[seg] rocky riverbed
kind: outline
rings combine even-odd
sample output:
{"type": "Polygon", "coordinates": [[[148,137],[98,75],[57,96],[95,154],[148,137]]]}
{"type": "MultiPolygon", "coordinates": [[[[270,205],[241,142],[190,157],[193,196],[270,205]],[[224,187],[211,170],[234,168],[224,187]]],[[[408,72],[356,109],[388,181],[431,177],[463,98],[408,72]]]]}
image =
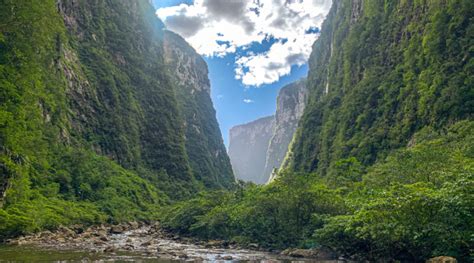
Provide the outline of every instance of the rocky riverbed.
{"type": "MultiPolygon", "coordinates": [[[[38,249],[42,251],[71,251],[85,256],[89,259],[112,260],[134,260],[147,261],[156,259],[158,261],[188,261],[223,262],[228,261],[276,262],[281,261],[290,262],[294,261],[335,262],[333,254],[324,251],[295,249],[282,251],[282,253],[270,252],[260,250],[257,244],[250,244],[247,249],[225,241],[200,241],[184,238],[167,233],[160,228],[159,223],[147,224],[132,222],[127,224],[115,225],[103,225],[86,228],[82,226],[63,227],[54,232],[46,231],[31,235],[8,240],[9,247],[12,252],[12,247],[33,249],[38,249]]],[[[2,261],[0,249],[0,262],[2,261]]]]}

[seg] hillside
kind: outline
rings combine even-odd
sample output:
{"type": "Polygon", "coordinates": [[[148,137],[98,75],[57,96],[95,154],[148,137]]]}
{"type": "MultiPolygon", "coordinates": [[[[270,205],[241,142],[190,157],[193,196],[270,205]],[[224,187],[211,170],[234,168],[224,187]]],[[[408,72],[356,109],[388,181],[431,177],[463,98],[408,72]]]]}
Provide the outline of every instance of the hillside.
{"type": "Polygon", "coordinates": [[[186,198],[201,189],[231,187],[234,179],[220,134],[209,94],[206,64],[183,40],[165,33],[163,24],[156,17],[154,9],[147,0],[133,1],[91,1],[46,0],[40,3],[25,1],[5,1],[0,9],[0,83],[1,87],[0,130],[0,171],[0,237],[73,223],[96,223],[153,218],[161,206],[170,200],[186,198]],[[205,91],[183,99],[195,88],[178,81],[183,78],[188,79],[199,78],[196,89],[205,91]],[[182,72],[176,72],[174,66],[184,60],[195,60],[182,72]],[[165,43],[167,48],[181,53],[180,58],[166,56],[165,43]],[[206,159],[202,168],[197,166],[196,154],[206,159]],[[204,133],[204,137],[192,133],[191,126],[204,133]],[[193,108],[189,109],[183,106],[191,103],[193,108]],[[199,109],[192,117],[190,112],[199,109]],[[195,124],[191,118],[199,119],[195,124]]]}
{"type": "Polygon", "coordinates": [[[315,42],[309,62],[310,68],[308,76],[309,101],[293,144],[291,169],[296,171],[317,172],[324,176],[333,172],[334,164],[339,160],[353,156],[365,166],[385,157],[392,150],[409,145],[413,138],[413,134],[427,126],[439,129],[463,119],[472,119],[474,107],[474,83],[472,49],[474,45],[472,18],[474,10],[472,1],[354,1],[336,1],[323,26],[320,38],[315,42]]]}
{"type": "Polygon", "coordinates": [[[210,95],[210,83],[208,77],[208,71],[206,63],[186,41],[179,36],[169,31],[165,31],[164,36],[165,60],[170,66],[172,74],[171,75],[176,86],[176,97],[179,108],[184,117],[185,141],[185,146],[188,158],[195,178],[209,188],[230,187],[235,182],[229,158],[226,151],[216,117],[216,113],[213,107],[210,95]]]}

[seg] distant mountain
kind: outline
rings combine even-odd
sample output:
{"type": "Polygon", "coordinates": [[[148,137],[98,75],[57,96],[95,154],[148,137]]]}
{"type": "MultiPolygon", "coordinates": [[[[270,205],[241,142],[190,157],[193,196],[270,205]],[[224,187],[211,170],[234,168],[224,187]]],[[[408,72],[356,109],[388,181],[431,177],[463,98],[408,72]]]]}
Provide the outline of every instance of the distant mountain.
{"type": "Polygon", "coordinates": [[[274,170],[280,168],[289,146],[297,127],[298,122],[304,110],[307,93],[305,83],[305,79],[284,86],[280,91],[277,100],[277,108],[275,116],[265,117],[252,122],[234,127],[230,131],[230,135],[229,156],[237,179],[254,182],[260,184],[266,183],[274,170]]]}
{"type": "Polygon", "coordinates": [[[229,148],[228,152],[234,173],[237,179],[254,182],[260,184],[267,182],[262,176],[264,171],[266,159],[266,153],[271,139],[273,135],[275,120],[274,116],[270,116],[268,117],[262,118],[246,124],[236,126],[230,129],[229,140],[229,148]]]}

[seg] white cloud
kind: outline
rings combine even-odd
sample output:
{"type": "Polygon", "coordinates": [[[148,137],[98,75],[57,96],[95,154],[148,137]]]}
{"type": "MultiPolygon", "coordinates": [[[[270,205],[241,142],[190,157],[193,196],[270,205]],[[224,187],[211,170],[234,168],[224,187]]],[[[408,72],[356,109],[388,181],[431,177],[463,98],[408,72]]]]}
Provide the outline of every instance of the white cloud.
{"type": "Polygon", "coordinates": [[[282,76],[289,74],[292,66],[305,64],[310,54],[312,45],[319,35],[313,29],[319,28],[331,5],[331,0],[195,0],[192,5],[182,4],[178,6],[164,8],[157,10],[157,14],[165,23],[169,29],[182,35],[202,56],[223,56],[230,53],[235,53],[239,47],[246,51],[251,45],[272,38],[276,40],[267,51],[258,53],[250,52],[241,52],[236,59],[235,77],[241,80],[243,84],[250,86],[258,86],[275,82],[282,76]]]}
{"type": "Polygon", "coordinates": [[[256,101],[249,99],[244,99],[243,102],[248,104],[253,103],[256,101]]]}

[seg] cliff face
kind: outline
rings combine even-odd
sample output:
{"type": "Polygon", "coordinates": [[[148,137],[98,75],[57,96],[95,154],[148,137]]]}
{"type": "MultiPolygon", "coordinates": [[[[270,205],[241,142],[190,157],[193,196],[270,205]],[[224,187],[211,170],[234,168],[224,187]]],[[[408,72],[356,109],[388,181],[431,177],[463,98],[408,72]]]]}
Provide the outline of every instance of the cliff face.
{"type": "Polygon", "coordinates": [[[215,188],[218,187],[229,187],[235,182],[229,158],[226,151],[216,117],[216,113],[213,106],[210,96],[210,83],[208,77],[208,69],[206,63],[184,39],[177,35],[166,30],[164,36],[165,50],[165,59],[171,70],[174,83],[176,87],[176,94],[179,107],[184,119],[185,139],[186,151],[195,177],[207,187],[215,188]]]}
{"type": "Polygon", "coordinates": [[[319,39],[315,42],[309,62],[310,68],[308,76],[309,102],[305,110],[292,147],[292,154],[289,166],[295,171],[317,172],[324,176],[332,171],[335,163],[346,158],[354,157],[364,165],[369,165],[382,158],[390,151],[408,145],[414,133],[428,126],[439,129],[460,120],[472,118],[474,106],[472,65],[473,61],[472,51],[473,41],[470,24],[473,14],[472,1],[379,1],[345,0],[335,2],[323,26],[319,39]]]}
{"type": "Polygon", "coordinates": [[[307,95],[306,80],[304,79],[285,86],[281,89],[277,98],[277,108],[275,116],[266,117],[247,124],[237,126],[231,129],[230,134],[230,138],[229,155],[231,159],[232,165],[237,178],[246,181],[251,181],[260,184],[267,183],[273,171],[279,169],[288,150],[289,145],[297,128],[298,122],[302,115],[305,105],[307,95]]]}
{"type": "Polygon", "coordinates": [[[163,25],[153,14],[153,10],[146,1],[116,1],[108,3],[101,1],[65,1],[59,1],[59,10],[65,21],[67,39],[59,44],[65,52],[64,62],[59,63],[69,82],[68,93],[68,103],[71,108],[70,122],[73,127],[71,135],[73,139],[90,144],[97,153],[109,157],[127,168],[134,169],[140,167],[155,171],[161,170],[176,180],[191,181],[192,175],[186,155],[184,141],[184,128],[170,74],[168,74],[164,61],[163,36],[163,25]]]}
{"type": "Polygon", "coordinates": [[[264,171],[262,175],[262,180],[266,182],[271,176],[273,171],[280,168],[288,150],[288,147],[293,137],[306,104],[307,95],[306,80],[303,79],[283,87],[280,91],[277,100],[277,108],[275,118],[275,125],[272,138],[271,138],[266,155],[266,161],[264,171]]]}
{"type": "Polygon", "coordinates": [[[262,176],[265,167],[266,153],[274,130],[275,120],[274,116],[271,116],[262,118],[249,123],[233,127],[230,131],[229,142],[229,150],[228,152],[236,178],[241,180],[255,182],[255,183],[262,184],[266,182],[262,176]]]}

